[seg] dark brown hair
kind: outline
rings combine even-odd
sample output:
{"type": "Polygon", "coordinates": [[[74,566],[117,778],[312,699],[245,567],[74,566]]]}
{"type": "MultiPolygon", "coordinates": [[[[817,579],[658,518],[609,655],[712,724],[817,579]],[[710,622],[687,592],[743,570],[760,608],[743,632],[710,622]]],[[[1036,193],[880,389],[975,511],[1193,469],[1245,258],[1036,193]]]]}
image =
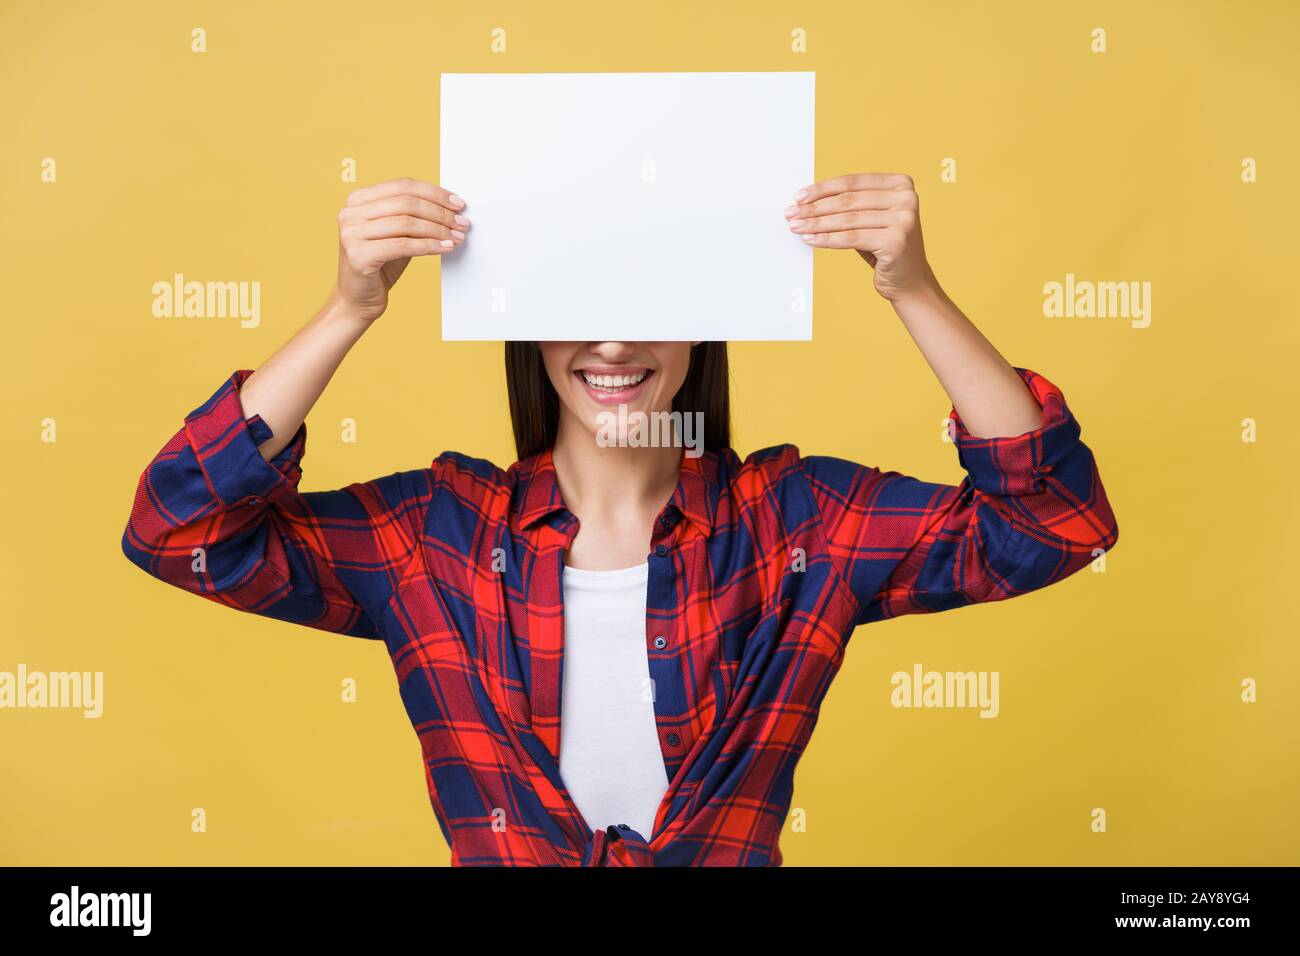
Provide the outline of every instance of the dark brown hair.
{"type": "MultiPolygon", "coordinates": [[[[505,342],[505,365],[510,412],[518,459],[522,460],[553,446],[558,430],[560,401],[546,371],[538,342],[505,342]]],[[[726,341],[700,342],[692,348],[688,370],[683,385],[673,399],[672,410],[679,412],[703,412],[704,448],[715,452],[730,445],[729,377],[726,341]]]]}

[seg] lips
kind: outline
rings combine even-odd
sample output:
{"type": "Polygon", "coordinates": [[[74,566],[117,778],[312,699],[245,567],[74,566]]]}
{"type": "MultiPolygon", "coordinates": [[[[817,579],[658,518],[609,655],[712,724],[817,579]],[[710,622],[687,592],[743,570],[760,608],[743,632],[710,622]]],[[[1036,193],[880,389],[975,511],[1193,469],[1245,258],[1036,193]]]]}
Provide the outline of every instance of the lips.
{"type": "Polygon", "coordinates": [[[601,404],[618,404],[627,402],[641,393],[654,374],[653,370],[642,367],[590,367],[574,371],[574,375],[592,399],[601,404]]]}

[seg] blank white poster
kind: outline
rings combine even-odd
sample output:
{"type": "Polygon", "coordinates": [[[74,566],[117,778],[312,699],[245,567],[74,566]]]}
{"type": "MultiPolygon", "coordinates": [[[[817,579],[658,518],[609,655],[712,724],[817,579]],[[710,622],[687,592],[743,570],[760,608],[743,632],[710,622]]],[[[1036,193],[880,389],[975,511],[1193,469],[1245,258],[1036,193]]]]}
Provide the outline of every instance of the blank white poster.
{"type": "Polygon", "coordinates": [[[812,332],[812,249],[788,229],[784,212],[798,189],[814,181],[814,74],[810,72],[694,72],[684,73],[441,74],[440,184],[466,200],[467,242],[441,258],[443,340],[625,341],[706,340],[809,340],[812,332]]]}

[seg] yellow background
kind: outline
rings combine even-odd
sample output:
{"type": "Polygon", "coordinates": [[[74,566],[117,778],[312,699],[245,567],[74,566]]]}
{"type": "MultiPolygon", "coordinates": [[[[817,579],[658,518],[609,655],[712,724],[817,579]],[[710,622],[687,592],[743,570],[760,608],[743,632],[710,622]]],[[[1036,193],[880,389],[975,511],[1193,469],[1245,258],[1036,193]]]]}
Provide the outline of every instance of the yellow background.
{"type": "MultiPolygon", "coordinates": [[[[0,248],[5,316],[1,669],[104,671],[105,713],[0,710],[0,862],[12,864],[445,864],[449,857],[425,793],[420,754],[383,645],[238,614],[148,579],[118,548],[138,475],[158,448],[235,367],[255,367],[316,311],[334,278],[341,159],[355,157],[362,184],[404,175],[437,180],[439,72],[816,70],[817,178],[857,171],[904,171],[916,178],[929,257],[946,289],[1013,363],[1039,370],[1063,389],[1098,460],[1122,533],[1106,568],[1009,602],[883,623],[857,633],[794,782],[808,829],[782,836],[787,864],[1300,864],[1300,700],[1295,575],[1297,441],[1287,430],[1296,355],[1297,9],[1294,3],[576,3],[4,3],[0,16],[0,248]],[[930,670],[999,670],[1002,714],[891,708],[889,676],[918,662],[930,670]],[[178,272],[194,279],[262,282],[262,322],[153,318],[151,285],[178,272]],[[1044,318],[1042,286],[1070,272],[1082,279],[1152,282],[1152,321],[1044,318]],[[490,52],[491,28],[507,28],[507,53],[490,52]],[[958,182],[939,182],[942,158],[957,159],[958,182]],[[206,808],[208,832],[191,833],[191,808],[206,808]],[[1259,182],[1241,182],[1242,158],[1258,160],[1259,182]],[[359,681],[358,703],[339,701],[345,677],[359,681]],[[190,52],[192,28],[207,29],[207,53],[190,52]],[[57,160],[58,183],[39,181],[43,158],[57,160]],[[789,51],[795,27],[808,31],[808,53],[789,51]],[[57,419],[57,443],[39,440],[43,418],[57,419]],[[1108,52],[1090,52],[1094,27],[1107,30],[1108,52]],[[1258,703],[1240,701],[1246,677],[1258,680],[1258,703]],[[1240,440],[1245,417],[1258,421],[1258,443],[1240,440]],[[1094,807],[1106,809],[1107,832],[1090,830],[1094,807]]],[[[854,252],[816,251],[815,341],[734,346],[735,447],[743,453],[780,441],[952,484],[962,478],[952,446],[939,441],[947,400],[854,252]]],[[[437,261],[419,259],[399,283],[389,313],[356,349],[312,414],[303,490],[326,489],[425,464],[445,448],[512,462],[500,345],[439,342],[437,261]],[[358,443],[340,441],[342,418],[357,419],[358,443]]],[[[559,244],[593,197],[557,197],[554,234],[559,244]]],[[[711,229],[708,209],[682,229],[711,229]]]]}

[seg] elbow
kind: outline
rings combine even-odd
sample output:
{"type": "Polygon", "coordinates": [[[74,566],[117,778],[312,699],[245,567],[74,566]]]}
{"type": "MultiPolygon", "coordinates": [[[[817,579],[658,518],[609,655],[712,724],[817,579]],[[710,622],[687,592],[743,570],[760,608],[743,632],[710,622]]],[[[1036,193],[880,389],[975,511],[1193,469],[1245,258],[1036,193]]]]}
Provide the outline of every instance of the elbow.
{"type": "Polygon", "coordinates": [[[1091,510],[1093,532],[1088,543],[1092,561],[1100,558],[1114,548],[1119,539],[1119,527],[1114,512],[1108,499],[1102,490],[1098,505],[1091,510]]]}
{"type": "Polygon", "coordinates": [[[1074,523],[1070,528],[1014,525],[1007,528],[1005,537],[994,551],[988,563],[994,583],[993,590],[1005,596],[1038,590],[1067,578],[1091,566],[1095,573],[1105,570],[1106,556],[1118,541],[1118,525],[1108,513],[1105,519],[1074,523]]]}
{"type": "Polygon", "coordinates": [[[120,547],[123,554],[132,564],[154,577],[160,577],[159,557],[164,551],[168,536],[168,525],[152,502],[148,482],[147,470],[137,484],[131,508],[120,539],[120,547]]]}
{"type": "Polygon", "coordinates": [[[131,544],[131,530],[129,526],[124,531],[119,542],[120,548],[124,556],[133,564],[139,567],[140,565],[137,559],[138,550],[131,544]]]}
{"type": "Polygon", "coordinates": [[[1115,547],[1119,538],[1119,526],[1113,515],[1107,510],[1106,516],[1096,523],[1092,534],[1082,535],[1068,543],[1070,554],[1061,577],[1067,577],[1090,566],[1094,572],[1105,572],[1106,557],[1115,547]]]}
{"type": "Polygon", "coordinates": [[[1067,553],[1062,578],[1090,566],[1097,572],[1105,571],[1106,556],[1117,544],[1119,536],[1118,524],[1107,508],[1105,513],[1096,515],[1090,523],[1087,531],[1079,531],[1062,541],[1062,545],[1067,553]]]}
{"type": "Polygon", "coordinates": [[[1105,533],[1097,543],[1094,550],[1104,554],[1112,550],[1118,542],[1119,534],[1119,525],[1112,514],[1106,526],[1105,533]]]}
{"type": "Polygon", "coordinates": [[[154,579],[191,591],[201,590],[196,570],[195,556],[204,554],[205,548],[193,549],[186,544],[187,538],[202,541],[202,531],[196,534],[186,525],[172,526],[155,510],[143,506],[138,498],[122,533],[119,544],[123,554],[129,562],[154,579]]]}
{"type": "Polygon", "coordinates": [[[1061,516],[1059,520],[1043,530],[1059,539],[1060,546],[1066,553],[1066,575],[1070,574],[1092,564],[1095,570],[1104,570],[1105,555],[1115,548],[1119,538],[1119,527],[1112,508],[1103,490],[1099,492],[1088,506],[1075,506],[1069,516],[1061,516]]]}
{"type": "Polygon", "coordinates": [[[167,565],[159,560],[161,549],[161,542],[143,538],[135,521],[131,520],[127,523],[120,540],[120,547],[123,554],[130,563],[154,578],[165,579],[164,569],[167,565]]]}
{"type": "Polygon", "coordinates": [[[1104,569],[1104,555],[1114,548],[1119,538],[1119,527],[1109,498],[1102,484],[1094,462],[1090,492],[1078,509],[1078,519],[1086,521],[1090,533],[1081,535],[1087,545],[1089,556],[1087,563],[1100,560],[1104,569]]]}
{"type": "Polygon", "coordinates": [[[149,500],[145,477],[142,476],[136,487],[132,508],[126,520],[119,544],[123,554],[131,563],[152,575],[149,558],[152,549],[151,544],[142,534],[142,528],[155,524],[156,519],[154,510],[148,507],[149,500]]]}

